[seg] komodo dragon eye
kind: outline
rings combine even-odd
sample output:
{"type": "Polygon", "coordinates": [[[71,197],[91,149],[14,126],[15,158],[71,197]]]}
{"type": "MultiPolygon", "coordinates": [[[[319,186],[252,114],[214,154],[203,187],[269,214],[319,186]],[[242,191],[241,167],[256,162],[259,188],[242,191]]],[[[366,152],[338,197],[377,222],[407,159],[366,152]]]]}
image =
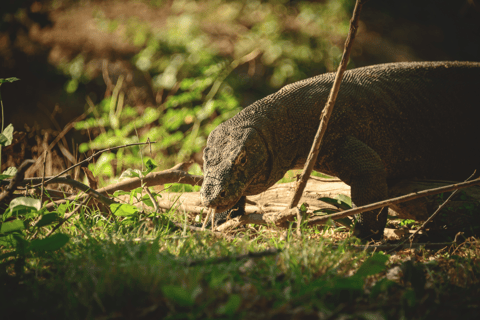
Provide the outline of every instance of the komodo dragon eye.
{"type": "Polygon", "coordinates": [[[235,162],[235,164],[239,164],[244,165],[247,161],[246,156],[246,152],[245,150],[241,152],[237,158],[235,162]]]}

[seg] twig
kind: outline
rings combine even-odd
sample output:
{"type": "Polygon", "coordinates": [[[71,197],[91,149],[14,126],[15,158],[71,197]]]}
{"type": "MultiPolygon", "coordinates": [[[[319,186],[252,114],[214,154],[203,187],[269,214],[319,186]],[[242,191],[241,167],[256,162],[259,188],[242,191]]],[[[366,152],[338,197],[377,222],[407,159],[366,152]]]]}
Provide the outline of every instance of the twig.
{"type": "Polygon", "coordinates": [[[149,197],[151,201],[152,202],[156,213],[159,213],[159,206],[157,202],[153,196],[148,188],[149,187],[144,187],[144,189],[149,197]]]}
{"type": "Polygon", "coordinates": [[[44,190],[44,185],[45,187],[44,181],[45,183],[46,166],[47,152],[49,151],[45,150],[44,157],[43,166],[42,181],[41,186],[40,199],[40,203],[43,204],[44,190]]]}
{"type": "MultiPolygon", "coordinates": [[[[308,225],[324,224],[330,219],[334,220],[383,207],[416,199],[436,194],[469,187],[480,184],[480,178],[474,180],[432,189],[425,190],[390,199],[360,207],[324,216],[312,218],[307,221],[308,225]]],[[[297,215],[297,208],[293,208],[277,212],[270,212],[262,214],[253,213],[232,219],[217,227],[217,230],[224,230],[231,227],[246,224],[258,224],[267,225],[272,223],[277,225],[290,220],[297,215]]]]}
{"type": "MultiPolygon", "coordinates": [[[[404,243],[409,240],[411,244],[414,238],[420,231],[424,229],[427,224],[442,210],[449,201],[458,191],[458,189],[455,189],[450,195],[437,209],[417,230],[411,235],[406,239],[405,239],[398,244],[398,248],[399,247],[404,243]]],[[[465,182],[469,180],[475,175],[476,171],[477,170],[475,170],[472,175],[465,180],[465,182]]],[[[389,251],[393,251],[397,248],[395,248],[389,251]]]]}
{"type": "Polygon", "coordinates": [[[25,174],[26,170],[32,166],[35,162],[36,161],[29,159],[31,160],[25,160],[20,166],[17,170],[17,172],[11,181],[7,188],[5,192],[3,192],[0,196],[0,203],[6,202],[8,203],[13,194],[18,187],[24,179],[25,174]]]}
{"type": "Polygon", "coordinates": [[[326,131],[329,120],[337,97],[344,71],[346,70],[351,50],[358,26],[358,22],[362,6],[365,1],[357,0],[352,17],[350,21],[350,29],[346,40],[341,62],[338,68],[335,78],[333,86],[331,90],[326,104],[322,112],[319,127],[305,165],[304,169],[296,186],[294,195],[290,203],[289,208],[295,208],[300,200],[306,185],[308,178],[309,178],[317,159],[323,137],[326,131]]]}
{"type": "Polygon", "coordinates": [[[207,210],[207,214],[203,223],[201,229],[204,230],[210,216],[211,216],[212,210],[214,210],[214,208],[208,208],[207,210]]]}
{"type": "Polygon", "coordinates": [[[55,231],[68,220],[68,219],[79,211],[81,207],[85,205],[91,199],[88,197],[71,212],[67,215],[65,215],[63,219],[53,228],[50,231],[46,236],[47,237],[49,236],[55,231]]]}
{"type": "MultiPolygon", "coordinates": [[[[62,175],[67,172],[85,163],[90,161],[95,157],[105,152],[115,150],[132,146],[149,144],[150,143],[157,143],[155,142],[147,142],[143,143],[134,143],[120,146],[107,148],[102,150],[98,151],[89,157],[78,163],[68,168],[44,182],[47,183],[51,180],[62,175]]],[[[36,185],[32,187],[37,187],[40,185],[36,185]]]]}
{"type": "Polygon", "coordinates": [[[274,248],[271,248],[266,250],[258,252],[248,252],[250,253],[234,256],[229,256],[211,259],[201,259],[189,261],[184,264],[190,266],[205,264],[215,264],[227,262],[245,260],[243,259],[259,258],[278,254],[283,250],[274,248]]]}
{"type": "MultiPolygon", "coordinates": [[[[330,219],[334,220],[357,214],[364,212],[369,211],[387,206],[394,204],[400,203],[424,197],[441,193],[469,187],[480,184],[480,177],[474,180],[432,189],[424,190],[417,192],[412,193],[402,196],[385,200],[360,207],[343,211],[338,213],[333,214],[320,217],[313,218],[308,221],[309,225],[321,224],[324,223],[330,219]]],[[[295,214],[293,212],[289,215],[293,216],[295,214]]],[[[288,211],[285,215],[287,216],[288,211]]]]}
{"type": "Polygon", "coordinates": [[[69,185],[77,189],[87,193],[87,195],[80,196],[76,195],[63,200],[54,202],[47,204],[46,208],[50,208],[54,206],[59,204],[64,203],[68,200],[82,199],[86,197],[90,196],[94,198],[104,204],[108,206],[111,204],[116,203],[114,200],[112,200],[101,193],[80,182],[75,180],[68,177],[57,177],[46,181],[45,184],[54,183],[60,183],[69,185]]]}
{"type": "MultiPolygon", "coordinates": [[[[160,185],[168,183],[182,183],[194,185],[201,185],[203,181],[203,177],[201,176],[191,175],[184,171],[180,170],[175,170],[174,168],[160,172],[151,172],[143,178],[144,186],[148,187],[151,186],[160,185]]],[[[104,195],[111,194],[118,190],[129,191],[142,186],[141,180],[138,178],[130,178],[97,190],[97,192],[104,195]]],[[[64,178],[60,177],[55,178],[46,181],[50,183],[62,183],[64,178]]],[[[55,202],[57,204],[65,203],[68,200],[74,200],[70,197],[67,199],[55,202]]]]}

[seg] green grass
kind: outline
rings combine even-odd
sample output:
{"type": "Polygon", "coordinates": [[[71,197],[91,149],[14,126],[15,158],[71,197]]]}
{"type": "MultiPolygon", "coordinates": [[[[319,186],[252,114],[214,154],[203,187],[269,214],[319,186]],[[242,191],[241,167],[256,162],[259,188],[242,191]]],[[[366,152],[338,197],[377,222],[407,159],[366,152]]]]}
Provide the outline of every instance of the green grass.
{"type": "MultiPolygon", "coordinates": [[[[70,236],[70,242],[57,251],[32,252],[22,267],[17,255],[3,260],[0,281],[1,312],[5,319],[17,317],[47,319],[137,319],[141,318],[190,319],[208,318],[243,319],[259,315],[263,318],[290,317],[294,315],[321,317],[348,315],[354,319],[388,318],[395,319],[402,315],[408,318],[427,318],[438,313],[439,307],[454,311],[464,305],[465,301],[450,300],[451,293],[457,296],[466,294],[465,315],[480,311],[473,297],[479,297],[478,280],[479,273],[478,249],[460,248],[454,255],[446,252],[439,254],[422,251],[413,254],[406,252],[390,257],[351,250],[352,239],[337,241],[338,248],[332,249],[333,240],[327,236],[332,230],[305,229],[301,238],[291,232],[282,238],[283,232],[264,227],[250,227],[236,233],[234,240],[217,239],[207,234],[200,234],[172,227],[171,221],[184,219],[173,212],[164,214],[154,221],[140,216],[126,225],[121,218],[107,219],[100,212],[86,209],[57,230],[70,236]],[[233,257],[250,252],[262,251],[269,247],[283,250],[272,256],[215,263],[218,257],[233,257]],[[396,266],[404,269],[398,280],[393,281],[385,279],[386,271],[396,266]],[[204,262],[193,266],[188,265],[193,260],[204,262]],[[414,257],[419,263],[403,262],[414,257]]],[[[39,238],[43,237],[50,227],[44,227],[39,232],[39,238]]]]}

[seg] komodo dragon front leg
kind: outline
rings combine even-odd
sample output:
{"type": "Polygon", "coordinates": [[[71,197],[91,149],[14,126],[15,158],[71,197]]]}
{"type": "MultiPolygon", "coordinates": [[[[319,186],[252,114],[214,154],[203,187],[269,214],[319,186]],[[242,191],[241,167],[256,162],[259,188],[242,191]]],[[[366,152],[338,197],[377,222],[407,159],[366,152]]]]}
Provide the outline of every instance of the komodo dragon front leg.
{"type": "MultiPolygon", "coordinates": [[[[356,138],[348,136],[344,138],[336,144],[337,150],[333,155],[333,168],[335,175],[347,184],[351,186],[351,195],[352,201],[355,205],[361,206],[387,199],[388,191],[385,168],[378,154],[368,146],[356,138]]],[[[359,238],[364,238],[377,240],[382,238],[384,229],[387,219],[388,208],[384,208],[363,213],[356,216],[357,223],[353,234],[359,238]]]]}

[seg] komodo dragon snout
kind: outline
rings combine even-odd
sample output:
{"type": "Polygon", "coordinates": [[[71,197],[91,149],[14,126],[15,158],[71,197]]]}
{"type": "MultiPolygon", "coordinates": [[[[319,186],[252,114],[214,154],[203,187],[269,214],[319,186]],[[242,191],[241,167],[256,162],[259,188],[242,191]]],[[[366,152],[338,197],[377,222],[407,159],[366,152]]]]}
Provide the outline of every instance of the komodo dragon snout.
{"type": "Polygon", "coordinates": [[[266,166],[267,158],[267,151],[265,145],[255,129],[251,127],[238,127],[230,128],[220,125],[210,135],[207,142],[207,146],[204,151],[204,180],[200,194],[203,205],[207,207],[215,207],[219,213],[229,209],[234,206],[245,193],[250,183],[263,171],[266,166]]]}

